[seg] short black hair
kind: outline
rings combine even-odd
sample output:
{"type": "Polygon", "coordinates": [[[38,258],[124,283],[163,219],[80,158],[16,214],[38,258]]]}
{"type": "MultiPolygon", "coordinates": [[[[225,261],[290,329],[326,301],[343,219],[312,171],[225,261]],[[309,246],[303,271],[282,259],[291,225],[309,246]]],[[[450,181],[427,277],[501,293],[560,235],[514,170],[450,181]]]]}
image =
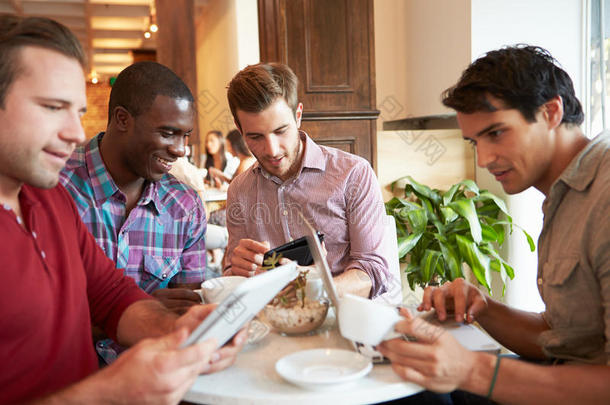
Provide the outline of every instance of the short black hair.
{"type": "Polygon", "coordinates": [[[508,109],[517,109],[528,122],[536,122],[536,114],[541,106],[556,96],[560,96],[563,102],[564,114],[561,122],[579,125],[585,120],[581,104],[576,97],[572,81],[568,75],[548,51],[540,47],[523,44],[519,44],[488,52],[471,64],[464,72],[456,85],[446,90],[441,97],[444,105],[462,113],[471,113],[481,111],[495,111],[496,109],[489,101],[489,96],[499,99],[508,109]]]}
{"type": "Polygon", "coordinates": [[[114,109],[118,106],[125,108],[133,117],[137,116],[147,111],[152,105],[157,95],[161,95],[170,97],[174,99],[185,99],[194,104],[194,99],[192,94],[188,87],[172,70],[165,66],[156,62],[148,61],[141,61],[133,64],[124,69],[117,77],[112,87],[110,95],[108,111],[108,122],[110,122],[114,109]]]}
{"type": "Polygon", "coordinates": [[[11,85],[18,76],[22,69],[18,56],[18,51],[24,47],[29,46],[38,47],[56,51],[68,57],[75,59],[85,70],[86,64],[86,58],[81,45],[73,33],[60,23],[45,17],[24,17],[8,14],[0,14],[0,107],[3,108],[6,95],[11,85]]]}

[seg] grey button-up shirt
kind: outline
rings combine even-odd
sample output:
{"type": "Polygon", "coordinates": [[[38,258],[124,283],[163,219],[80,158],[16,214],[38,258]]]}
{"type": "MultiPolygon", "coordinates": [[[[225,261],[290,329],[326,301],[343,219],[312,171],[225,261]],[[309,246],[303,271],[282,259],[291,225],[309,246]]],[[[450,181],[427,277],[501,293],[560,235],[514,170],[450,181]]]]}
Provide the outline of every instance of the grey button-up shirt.
{"type": "Polygon", "coordinates": [[[610,133],[606,132],[593,139],[573,160],[553,185],[543,205],[544,221],[539,243],[538,287],[546,306],[544,316],[551,329],[541,334],[539,341],[547,356],[584,363],[610,364],[610,152],[610,133]]]}

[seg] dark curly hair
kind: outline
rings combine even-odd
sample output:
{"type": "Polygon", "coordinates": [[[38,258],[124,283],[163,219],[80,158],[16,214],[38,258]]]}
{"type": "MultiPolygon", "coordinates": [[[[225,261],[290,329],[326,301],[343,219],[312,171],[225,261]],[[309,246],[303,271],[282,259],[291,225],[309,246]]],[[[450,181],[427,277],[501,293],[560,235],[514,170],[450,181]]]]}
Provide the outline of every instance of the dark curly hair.
{"type": "Polygon", "coordinates": [[[488,101],[488,96],[492,96],[502,101],[507,108],[518,110],[528,122],[536,122],[536,113],[541,106],[558,95],[563,100],[564,113],[561,124],[566,123],[579,125],[585,120],[581,104],[576,97],[572,81],[566,72],[558,66],[558,63],[549,52],[541,47],[520,44],[488,52],[469,66],[463,73],[457,84],[443,92],[442,101],[444,105],[462,113],[471,113],[479,111],[493,111],[497,109],[488,101]]]}

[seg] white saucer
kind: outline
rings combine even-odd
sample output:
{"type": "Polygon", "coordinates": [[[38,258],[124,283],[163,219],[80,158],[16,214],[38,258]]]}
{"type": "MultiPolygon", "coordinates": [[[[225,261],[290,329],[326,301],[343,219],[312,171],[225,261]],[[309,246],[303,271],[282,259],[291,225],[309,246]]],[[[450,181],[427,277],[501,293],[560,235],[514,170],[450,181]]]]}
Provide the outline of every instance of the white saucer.
{"type": "Polygon", "coordinates": [[[314,349],[296,352],[286,356],[277,361],[275,367],[278,374],[291,383],[307,388],[316,389],[352,381],[362,377],[369,373],[372,368],[372,363],[370,359],[358,353],[349,350],[331,349],[314,349]]]}

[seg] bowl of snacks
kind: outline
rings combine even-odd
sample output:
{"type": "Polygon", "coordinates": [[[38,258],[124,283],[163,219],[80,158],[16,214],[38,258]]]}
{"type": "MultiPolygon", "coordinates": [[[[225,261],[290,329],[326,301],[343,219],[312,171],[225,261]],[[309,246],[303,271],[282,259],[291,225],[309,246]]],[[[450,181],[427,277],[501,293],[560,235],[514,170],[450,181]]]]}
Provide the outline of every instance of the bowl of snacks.
{"type": "Polygon", "coordinates": [[[298,335],[311,333],[321,326],[327,315],[329,305],[328,301],[323,299],[317,300],[311,300],[305,297],[301,302],[289,305],[279,303],[267,305],[264,310],[264,314],[269,324],[283,334],[288,335],[298,335]]]}
{"type": "Polygon", "coordinates": [[[264,316],[269,324],[282,334],[287,335],[296,335],[312,333],[323,324],[328,312],[329,301],[321,295],[321,287],[316,282],[320,280],[309,274],[310,270],[305,268],[305,270],[301,271],[298,277],[279,293],[263,310],[264,316]]]}

